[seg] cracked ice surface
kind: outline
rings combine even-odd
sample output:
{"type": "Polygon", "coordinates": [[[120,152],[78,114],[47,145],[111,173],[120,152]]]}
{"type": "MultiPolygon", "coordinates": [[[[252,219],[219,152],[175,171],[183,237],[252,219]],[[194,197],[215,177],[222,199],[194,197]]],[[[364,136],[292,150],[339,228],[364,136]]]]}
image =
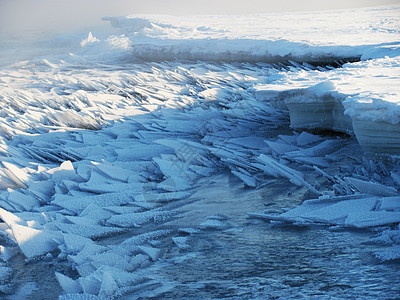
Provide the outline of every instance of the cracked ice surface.
{"type": "Polygon", "coordinates": [[[350,11],[330,13],[338,23],[322,26],[323,13],[289,14],[293,23],[277,22],[281,15],[262,16],[241,17],[236,20],[212,17],[172,19],[168,17],[113,18],[110,23],[121,28],[121,34],[103,40],[90,33],[81,50],[67,55],[39,57],[0,68],[0,258],[0,293],[18,295],[17,282],[29,286],[41,285],[33,295],[41,299],[48,293],[61,299],[107,299],[115,297],[216,297],[225,296],[240,297],[333,295],[353,295],[371,297],[398,295],[398,282],[392,276],[399,266],[371,263],[361,267],[351,256],[361,254],[364,260],[395,260],[399,258],[399,199],[400,169],[394,160],[383,161],[365,156],[353,137],[290,129],[286,104],[305,103],[327,96],[341,100],[350,116],[361,112],[350,98],[375,97],[386,103],[372,112],[390,122],[397,120],[396,100],[397,95],[398,63],[396,40],[398,36],[398,8],[358,10],[356,23],[350,11]],[[372,60],[344,64],[342,68],[333,68],[328,60],[361,56],[372,60]],[[326,279],[326,274],[334,273],[330,264],[321,260],[326,253],[316,251],[320,245],[337,264],[334,283],[326,279]],[[286,223],[309,227],[311,239],[304,239],[297,229],[285,230],[286,223]],[[235,269],[232,286],[224,276],[217,276],[221,266],[235,269]],[[361,284],[346,270],[348,262],[357,276],[362,269],[361,284]],[[240,25],[251,18],[257,24],[250,29],[240,25]],[[337,244],[345,258],[342,264],[335,255],[337,244]],[[369,282],[377,280],[383,289],[370,288],[369,282]],[[350,227],[365,229],[360,234],[345,230],[350,227]],[[294,262],[299,254],[310,266],[294,262]],[[210,280],[199,278],[206,266],[210,280]],[[331,230],[313,228],[317,224],[329,225],[331,230]],[[204,61],[180,61],[171,58],[200,59],[204,61]],[[331,245],[322,244],[332,236],[335,242],[331,245]],[[281,259],[279,252],[293,260],[281,259]],[[199,270],[198,274],[186,274],[191,270],[199,270]],[[282,273],[288,264],[294,268],[282,273]],[[295,250],[301,242],[305,249],[295,250]],[[292,31],[293,24],[303,24],[292,31]],[[368,268],[376,268],[377,272],[368,272],[368,268]],[[137,62],[140,57],[151,61],[137,62]],[[56,283],[60,290],[51,290],[56,283]]]}

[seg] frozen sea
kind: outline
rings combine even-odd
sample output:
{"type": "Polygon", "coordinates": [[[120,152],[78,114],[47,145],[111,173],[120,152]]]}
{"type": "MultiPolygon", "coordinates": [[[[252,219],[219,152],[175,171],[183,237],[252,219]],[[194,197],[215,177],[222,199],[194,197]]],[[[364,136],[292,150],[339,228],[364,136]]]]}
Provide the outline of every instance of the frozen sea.
{"type": "Polygon", "coordinates": [[[400,6],[391,6],[353,10],[262,15],[181,17],[136,15],[103,18],[112,25],[107,29],[48,36],[43,35],[15,36],[2,34],[0,53],[0,299],[270,299],[304,298],[319,299],[397,299],[400,295],[400,249],[400,171],[396,127],[400,121],[399,100],[400,55],[399,46],[400,6]],[[365,133],[366,128],[381,135],[381,140],[365,133]]]}

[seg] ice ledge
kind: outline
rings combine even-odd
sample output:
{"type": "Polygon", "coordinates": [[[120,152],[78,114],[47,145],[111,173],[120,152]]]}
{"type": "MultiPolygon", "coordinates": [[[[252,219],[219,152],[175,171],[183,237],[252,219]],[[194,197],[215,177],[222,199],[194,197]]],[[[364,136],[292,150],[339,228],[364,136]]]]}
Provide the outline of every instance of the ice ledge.
{"type": "Polygon", "coordinates": [[[393,118],[385,119],[377,117],[372,117],[377,111],[373,105],[369,106],[369,113],[359,114],[351,113],[351,108],[355,107],[354,103],[348,104],[348,96],[334,91],[329,91],[329,83],[326,82],[306,89],[298,89],[279,92],[275,91],[262,91],[262,93],[256,93],[256,97],[269,101],[273,106],[289,111],[290,119],[290,126],[295,129],[322,130],[330,130],[344,133],[354,135],[362,148],[366,152],[380,154],[400,155],[400,123],[394,121],[393,118]],[[324,93],[321,91],[324,87],[328,91],[324,93]]]}

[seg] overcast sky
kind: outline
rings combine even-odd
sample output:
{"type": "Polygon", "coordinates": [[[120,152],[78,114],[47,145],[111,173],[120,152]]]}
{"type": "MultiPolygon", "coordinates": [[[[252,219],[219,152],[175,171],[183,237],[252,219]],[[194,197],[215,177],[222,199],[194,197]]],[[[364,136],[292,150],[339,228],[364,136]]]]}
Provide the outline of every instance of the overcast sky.
{"type": "Polygon", "coordinates": [[[223,14],[260,13],[271,13],[289,11],[305,11],[318,10],[339,9],[396,4],[400,4],[400,0],[247,0],[241,1],[233,0],[116,0],[0,0],[0,31],[45,30],[65,31],[69,29],[73,30],[99,24],[102,16],[117,16],[138,13],[149,13],[178,15],[199,14],[223,14]]]}

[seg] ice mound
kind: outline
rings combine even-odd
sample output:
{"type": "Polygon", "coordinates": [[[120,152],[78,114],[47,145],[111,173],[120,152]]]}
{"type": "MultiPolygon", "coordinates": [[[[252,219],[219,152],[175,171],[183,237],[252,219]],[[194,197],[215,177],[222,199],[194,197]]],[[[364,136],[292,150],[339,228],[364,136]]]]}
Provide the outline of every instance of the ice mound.
{"type": "Polygon", "coordinates": [[[325,72],[315,71],[307,72],[307,78],[304,78],[301,72],[288,73],[272,84],[261,84],[254,88],[256,97],[269,101],[272,105],[288,109],[292,128],[304,129],[326,129],[355,135],[361,146],[366,152],[400,154],[399,141],[400,134],[399,103],[400,90],[395,82],[400,81],[400,65],[399,56],[390,58],[388,57],[344,65],[343,68],[332,70],[325,72]]]}

